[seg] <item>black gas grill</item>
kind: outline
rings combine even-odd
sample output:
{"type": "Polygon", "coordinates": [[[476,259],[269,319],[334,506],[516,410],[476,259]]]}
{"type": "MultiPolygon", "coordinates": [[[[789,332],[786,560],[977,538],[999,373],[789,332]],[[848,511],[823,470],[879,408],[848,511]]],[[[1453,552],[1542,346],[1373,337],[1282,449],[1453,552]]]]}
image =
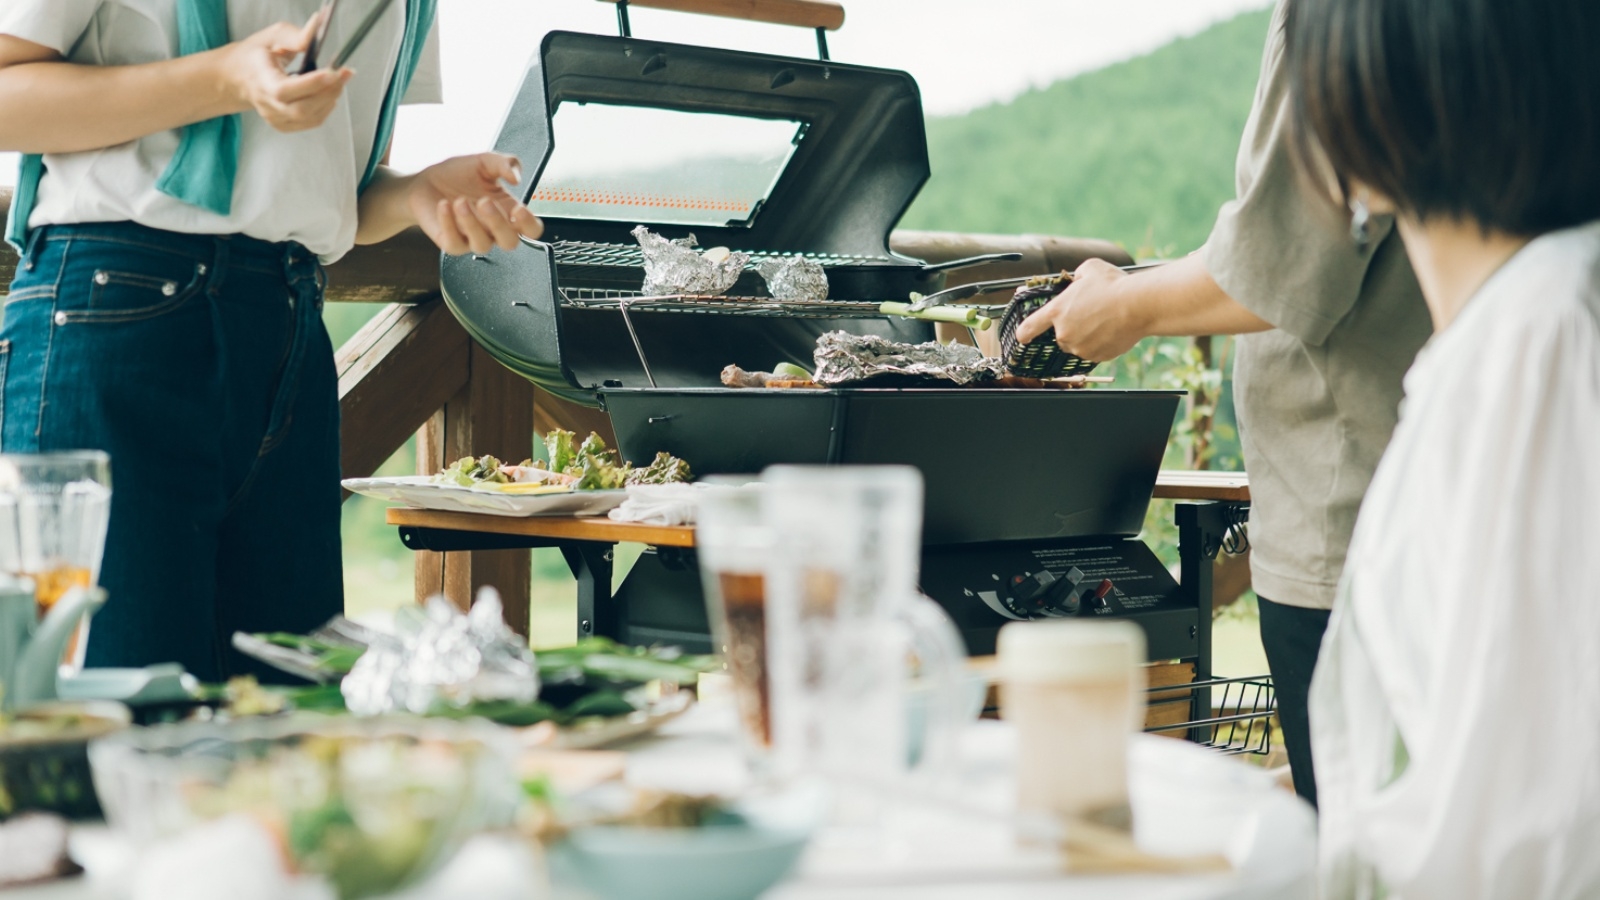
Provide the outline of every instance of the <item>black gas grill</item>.
{"type": "MultiPolygon", "coordinates": [[[[533,60],[496,146],[523,161],[521,195],[546,221],[547,239],[507,252],[444,260],[444,298],[473,336],[506,365],[560,396],[608,410],[624,456],[639,461],[666,450],[689,461],[698,474],[754,473],[773,463],[917,465],[928,481],[923,588],[951,612],[974,654],[993,652],[997,629],[1010,620],[1069,616],[1126,616],[1146,627],[1152,659],[1195,658],[1205,674],[1209,621],[1202,623],[1195,592],[1182,588],[1138,539],[1180,395],[1157,391],[953,389],[740,390],[720,387],[719,372],[730,363],[759,372],[785,361],[810,366],[817,335],[837,329],[907,341],[932,339],[928,323],[880,316],[879,302],[905,299],[905,284],[937,288],[942,276],[888,250],[889,234],[930,174],[918,86],[903,72],[626,38],[552,32],[533,60]],[[725,297],[644,296],[641,254],[629,232],[639,223],[672,239],[693,232],[702,246],[725,246],[763,257],[804,254],[820,262],[841,285],[892,284],[900,295],[865,296],[837,287],[827,302],[774,301],[757,273],[747,270],[725,297]],[[704,149],[697,148],[695,129],[704,124],[704,149]],[[678,132],[652,126],[671,118],[678,132]]],[[[615,617],[595,615],[624,640],[710,646],[693,556],[663,551],[643,557],[615,596],[615,617]]]]}

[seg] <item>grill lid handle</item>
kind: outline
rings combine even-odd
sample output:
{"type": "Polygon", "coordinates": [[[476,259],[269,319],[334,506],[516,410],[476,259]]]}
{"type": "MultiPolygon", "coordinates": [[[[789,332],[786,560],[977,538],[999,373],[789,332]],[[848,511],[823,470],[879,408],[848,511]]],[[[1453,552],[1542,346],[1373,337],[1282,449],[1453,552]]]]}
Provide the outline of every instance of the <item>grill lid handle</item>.
{"type": "Polygon", "coordinates": [[[1023,260],[1023,254],[1019,252],[1002,252],[985,254],[937,263],[924,264],[921,268],[924,273],[946,272],[983,265],[996,262],[1014,262],[1023,260]]]}
{"type": "Polygon", "coordinates": [[[817,35],[819,58],[829,60],[826,32],[839,30],[844,25],[845,11],[842,5],[824,0],[601,0],[616,4],[620,34],[624,37],[631,37],[631,25],[628,13],[629,6],[636,6],[815,29],[817,35]]]}

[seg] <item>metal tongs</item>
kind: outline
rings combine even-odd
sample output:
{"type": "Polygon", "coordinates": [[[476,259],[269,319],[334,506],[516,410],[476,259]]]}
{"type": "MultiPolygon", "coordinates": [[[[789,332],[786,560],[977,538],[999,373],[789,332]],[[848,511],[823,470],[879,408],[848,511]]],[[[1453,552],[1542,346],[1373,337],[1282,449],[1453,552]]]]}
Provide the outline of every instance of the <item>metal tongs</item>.
{"type": "MultiPolygon", "coordinates": [[[[339,0],[323,0],[318,14],[321,19],[309,45],[295,69],[296,74],[307,74],[319,68],[319,57],[323,49],[339,0]]],[[[376,0],[370,11],[359,23],[333,61],[330,68],[337,70],[345,65],[358,47],[366,40],[393,0],[376,0]]]]}
{"type": "MultiPolygon", "coordinates": [[[[988,294],[1021,287],[1037,280],[1059,278],[1065,274],[1063,286],[1072,282],[1070,273],[1048,273],[1043,274],[975,282],[946,289],[920,297],[909,305],[909,312],[916,313],[935,307],[945,306],[988,294]]],[[[1147,263],[1119,267],[1125,272],[1133,272],[1157,267],[1165,263],[1147,263]]]]}

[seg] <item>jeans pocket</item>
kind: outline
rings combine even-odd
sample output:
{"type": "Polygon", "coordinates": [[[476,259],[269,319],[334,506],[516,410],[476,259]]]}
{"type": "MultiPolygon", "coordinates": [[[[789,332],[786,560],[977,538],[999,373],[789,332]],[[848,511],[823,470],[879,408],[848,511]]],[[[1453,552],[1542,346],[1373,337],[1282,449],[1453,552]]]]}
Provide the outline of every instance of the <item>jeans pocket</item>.
{"type": "Polygon", "coordinates": [[[196,296],[205,285],[205,265],[193,264],[188,273],[154,274],[99,268],[93,271],[87,297],[87,307],[66,304],[65,292],[58,292],[57,310],[54,319],[55,325],[132,323],[155,318],[178,310],[196,296]]]}

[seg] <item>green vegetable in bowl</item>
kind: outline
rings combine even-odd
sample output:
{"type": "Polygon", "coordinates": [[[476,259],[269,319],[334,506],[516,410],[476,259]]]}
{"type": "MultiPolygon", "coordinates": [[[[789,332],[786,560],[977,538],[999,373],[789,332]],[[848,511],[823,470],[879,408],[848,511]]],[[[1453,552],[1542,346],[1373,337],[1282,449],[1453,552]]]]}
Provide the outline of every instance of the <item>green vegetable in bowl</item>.
{"type": "Polygon", "coordinates": [[[420,881],[447,861],[471,833],[508,824],[516,781],[510,767],[516,748],[505,736],[483,724],[392,719],[356,720],[346,717],[299,716],[273,719],[241,719],[226,723],[190,723],[130,731],[96,743],[91,749],[97,784],[104,783],[107,818],[113,829],[138,840],[168,837],[226,818],[245,817],[275,839],[290,870],[324,876],[341,900],[387,895],[420,881]]]}
{"type": "Polygon", "coordinates": [[[427,851],[432,829],[424,820],[396,816],[385,820],[380,831],[361,829],[342,797],[334,796],[323,806],[291,814],[288,825],[288,841],[292,857],[309,870],[325,873],[341,900],[379,896],[390,893],[412,880],[415,861],[427,851]]]}

